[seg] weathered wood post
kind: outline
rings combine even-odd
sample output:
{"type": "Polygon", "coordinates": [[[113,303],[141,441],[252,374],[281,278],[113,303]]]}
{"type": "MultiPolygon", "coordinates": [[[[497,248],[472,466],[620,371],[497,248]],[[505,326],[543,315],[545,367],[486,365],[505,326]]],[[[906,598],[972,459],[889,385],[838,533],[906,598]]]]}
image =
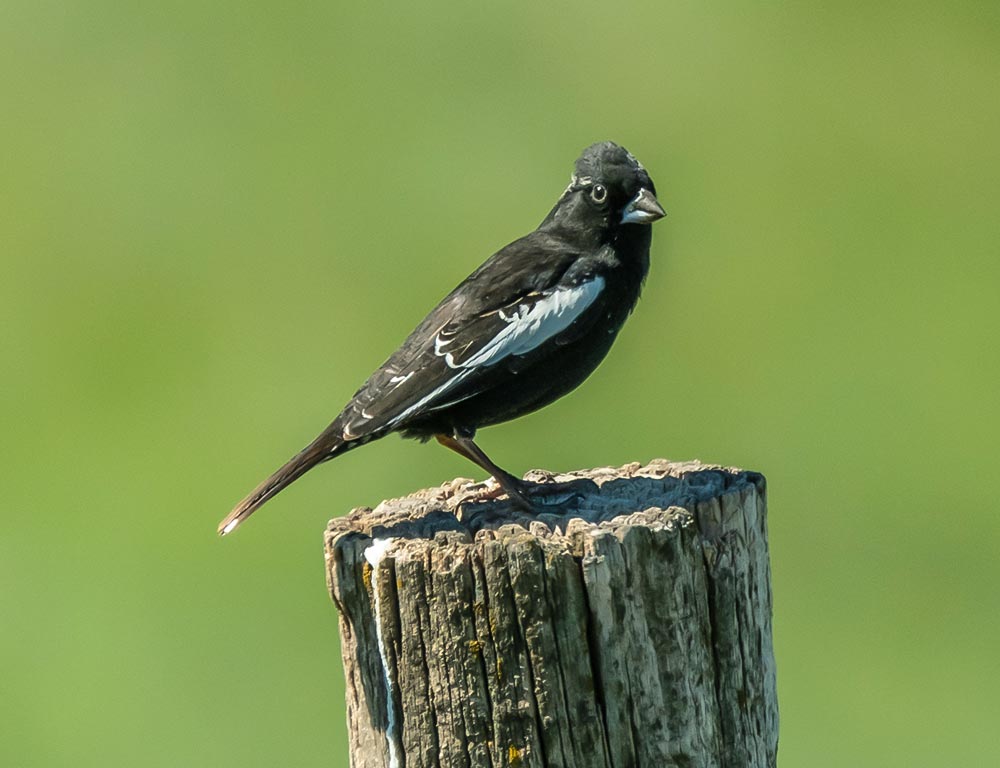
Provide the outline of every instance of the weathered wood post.
{"type": "Polygon", "coordinates": [[[764,478],[759,474],[693,463],[656,462],[573,473],[599,484],[566,514],[525,515],[506,502],[461,500],[470,495],[468,481],[459,481],[332,520],[326,534],[328,584],[339,611],[351,759],[353,768],[498,768],[502,766],[636,768],[775,765],[778,733],[764,478]]]}

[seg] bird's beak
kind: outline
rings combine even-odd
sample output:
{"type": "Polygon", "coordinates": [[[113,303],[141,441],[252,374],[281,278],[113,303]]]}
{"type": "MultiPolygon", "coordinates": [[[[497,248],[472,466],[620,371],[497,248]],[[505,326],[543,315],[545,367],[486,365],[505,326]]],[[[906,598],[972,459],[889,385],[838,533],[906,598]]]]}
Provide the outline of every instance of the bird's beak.
{"type": "Polygon", "coordinates": [[[653,193],[646,188],[642,188],[623,210],[621,223],[649,224],[665,216],[666,213],[657,200],[653,193]]]}

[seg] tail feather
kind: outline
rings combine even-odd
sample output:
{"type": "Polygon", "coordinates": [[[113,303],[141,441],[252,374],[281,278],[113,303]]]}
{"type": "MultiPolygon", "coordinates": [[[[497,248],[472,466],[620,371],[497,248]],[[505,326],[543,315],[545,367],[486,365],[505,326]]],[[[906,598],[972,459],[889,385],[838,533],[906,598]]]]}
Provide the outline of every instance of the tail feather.
{"type": "Polygon", "coordinates": [[[339,428],[333,425],[264,481],[239,503],[234,508],[219,524],[218,532],[222,537],[231,532],[265,503],[312,468],[354,447],[356,443],[344,441],[339,428]]]}

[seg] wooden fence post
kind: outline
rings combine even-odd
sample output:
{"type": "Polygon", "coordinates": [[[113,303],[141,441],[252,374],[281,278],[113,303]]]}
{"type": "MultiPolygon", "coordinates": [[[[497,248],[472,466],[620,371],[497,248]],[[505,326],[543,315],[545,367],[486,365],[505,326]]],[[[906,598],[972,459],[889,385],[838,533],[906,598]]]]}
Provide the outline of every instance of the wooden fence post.
{"type": "Polygon", "coordinates": [[[341,646],[345,671],[351,765],[355,768],[535,768],[692,768],[696,766],[775,766],[778,732],[764,479],[760,474],[705,465],[659,461],[572,473],[596,481],[600,490],[582,495],[569,512],[526,515],[505,501],[467,500],[470,482],[461,480],[332,520],[325,535],[328,585],[340,613],[341,646]]]}

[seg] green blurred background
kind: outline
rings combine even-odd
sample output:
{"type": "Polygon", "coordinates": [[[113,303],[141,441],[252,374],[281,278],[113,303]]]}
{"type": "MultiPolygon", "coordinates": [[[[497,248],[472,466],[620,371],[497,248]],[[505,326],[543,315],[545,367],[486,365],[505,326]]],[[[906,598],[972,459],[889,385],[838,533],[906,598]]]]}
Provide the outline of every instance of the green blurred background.
{"type": "Polygon", "coordinates": [[[3,512],[0,521],[0,764],[6,766],[347,766],[343,694],[334,609],[325,591],[320,537],[327,518],[475,470],[448,451],[392,438],[349,455],[303,479],[233,537],[220,541],[214,526],[238,498],[317,433],[434,302],[495,249],[534,227],[563,189],[580,148],[607,137],[623,143],[650,169],[669,215],[654,231],[653,266],[642,303],[607,362],[581,390],[539,414],[483,432],[482,445],[510,469],[587,467],[660,457],[701,459],[757,469],[768,475],[783,766],[974,766],[999,764],[1000,528],[995,493],[1000,265],[1000,7],[998,3],[534,3],[530,4],[132,3],[6,0],[0,7],[0,325],[3,512]]]}

